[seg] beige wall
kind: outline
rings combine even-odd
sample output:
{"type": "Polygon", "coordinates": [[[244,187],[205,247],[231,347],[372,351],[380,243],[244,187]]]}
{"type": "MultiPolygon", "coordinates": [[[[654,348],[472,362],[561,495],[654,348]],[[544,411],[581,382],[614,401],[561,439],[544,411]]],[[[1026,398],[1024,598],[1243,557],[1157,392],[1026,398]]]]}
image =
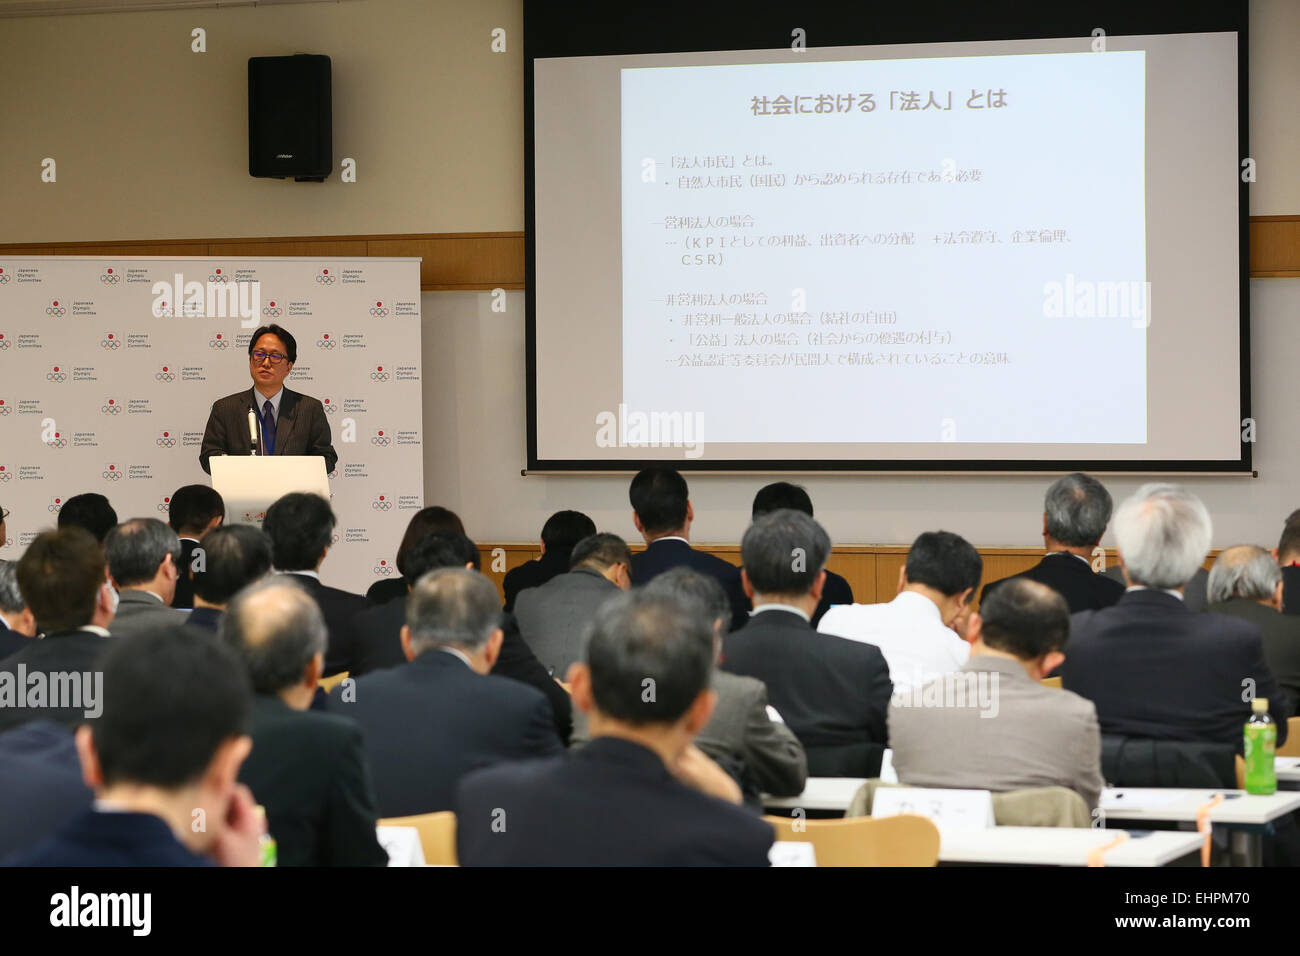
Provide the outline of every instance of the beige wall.
{"type": "MultiPolygon", "coordinates": [[[[346,0],[330,3],[0,20],[0,242],[494,231],[523,229],[522,0],[346,0]],[[250,178],[247,173],[246,59],[250,56],[322,51],[333,58],[335,160],[357,159],[358,183],[303,184],[250,178]],[[40,183],[40,161],[48,155],[58,162],[58,183],[40,183]],[[197,25],[207,29],[207,53],[190,52],[190,30],[197,25]],[[490,31],[499,26],[507,30],[507,53],[490,52],[490,31]]],[[[1294,175],[1300,150],[1300,1],[1254,0],[1250,5],[1251,148],[1259,164],[1259,180],[1251,189],[1252,215],[1300,214],[1300,179],[1294,175]]]]}

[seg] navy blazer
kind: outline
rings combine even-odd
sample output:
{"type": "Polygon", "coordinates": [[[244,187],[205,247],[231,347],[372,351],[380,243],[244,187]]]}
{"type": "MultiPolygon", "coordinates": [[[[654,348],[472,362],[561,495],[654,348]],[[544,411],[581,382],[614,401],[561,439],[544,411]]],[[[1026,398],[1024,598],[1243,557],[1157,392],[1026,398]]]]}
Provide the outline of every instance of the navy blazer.
{"type": "Polygon", "coordinates": [[[320,609],[328,630],[328,640],[322,676],[330,676],[350,669],[356,657],[357,638],[354,621],[359,613],[369,607],[370,603],[364,596],[326,585],[312,575],[295,572],[280,572],[290,576],[310,594],[320,609]]]}
{"type": "Polygon", "coordinates": [[[620,738],[598,737],[577,751],[553,759],[507,764],[470,774],[461,782],[456,799],[458,861],[465,866],[767,866],[774,830],[756,814],[681,784],[671,775],[659,755],[641,745],[620,738]]]}
{"type": "Polygon", "coordinates": [[[74,818],[91,806],[93,794],[83,781],[72,730],[52,721],[34,720],[0,735],[0,859],[31,846],[59,831],[74,818]]]}
{"type": "MultiPolygon", "coordinates": [[[[8,672],[16,685],[19,664],[24,665],[29,678],[35,672],[74,672],[91,675],[102,671],[101,660],[113,638],[102,636],[92,631],[78,628],[70,630],[45,634],[36,639],[26,639],[25,647],[0,662],[0,672],[8,672]]],[[[36,708],[0,706],[0,733],[39,718],[52,720],[72,728],[87,720],[85,706],[47,707],[36,708]]],[[[88,703],[83,697],[82,704],[88,703]]]]}
{"type": "Polygon", "coordinates": [[[647,546],[646,550],[632,555],[631,578],[633,585],[638,586],[646,584],[659,574],[677,567],[684,566],[716,578],[727,593],[733,616],[731,627],[735,630],[744,626],[748,615],[748,603],[740,583],[739,568],[718,557],[694,548],[686,541],[678,539],[658,539],[647,546]]]}
{"type": "Polygon", "coordinates": [[[161,817],[147,813],[125,812],[103,812],[90,809],[77,817],[55,836],[48,838],[29,850],[15,855],[4,862],[8,866],[72,867],[181,867],[214,865],[212,860],[194,853],[177,840],[170,827],[161,817]]]}
{"type": "Polygon", "coordinates": [[[1277,724],[1277,744],[1285,742],[1290,706],[1266,663],[1260,629],[1252,622],[1222,614],[1191,611],[1180,599],[1158,589],[1129,590],[1113,607],[1072,615],[1065,661],[1059,670],[1064,687],[1095,702],[1102,735],[1229,744],[1241,751],[1244,726],[1252,711],[1245,694],[1253,685],[1253,697],[1268,697],[1270,713],[1277,724]]]}

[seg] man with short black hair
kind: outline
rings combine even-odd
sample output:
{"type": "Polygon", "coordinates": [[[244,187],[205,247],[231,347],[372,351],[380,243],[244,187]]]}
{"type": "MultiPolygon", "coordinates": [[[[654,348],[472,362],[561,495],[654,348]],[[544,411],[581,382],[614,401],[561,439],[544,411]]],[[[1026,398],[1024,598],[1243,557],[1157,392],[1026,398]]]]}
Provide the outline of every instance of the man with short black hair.
{"type": "Polygon", "coordinates": [[[1049,487],[1045,495],[1042,533],[1047,554],[1037,565],[1019,574],[986,584],[981,594],[981,602],[1005,581],[1018,576],[1041,582],[1064,596],[1071,612],[1108,607],[1117,602],[1124,592],[1123,583],[1093,571],[1091,561],[1110,520],[1112,509],[1112,498],[1102,483],[1088,475],[1077,472],[1061,477],[1049,487]]]}
{"type": "Polygon", "coordinates": [[[17,564],[16,575],[20,591],[34,617],[39,640],[32,640],[0,663],[0,680],[25,690],[37,674],[44,674],[44,683],[52,695],[54,687],[74,688],[81,687],[80,701],[50,699],[44,707],[0,706],[0,732],[31,720],[49,719],[74,728],[104,703],[90,698],[96,686],[93,675],[99,670],[117,603],[117,595],[108,579],[103,550],[90,533],[76,526],[42,533],[35,538],[17,564]]]}
{"type": "MultiPolygon", "coordinates": [[[[802,512],[811,518],[815,517],[811,499],[804,487],[780,480],[764,486],[756,493],[752,507],[751,521],[776,510],[791,509],[802,512]]],[[[854,603],[851,585],[841,576],[826,568],[826,578],[821,599],[811,618],[811,623],[814,629],[831,606],[854,603]]]]}
{"type": "Polygon", "coordinates": [[[1209,573],[1208,587],[1209,611],[1234,616],[1254,623],[1260,629],[1266,663],[1282,688],[1290,696],[1293,713],[1300,700],[1300,622],[1295,616],[1281,613],[1284,596],[1282,571],[1269,551],[1253,545],[1239,545],[1222,550],[1209,573]]]}
{"type": "Polygon", "coordinates": [[[755,607],[747,626],[725,638],[720,666],[734,673],[756,678],[766,685],[769,700],[804,747],[810,776],[878,776],[887,740],[885,716],[892,688],[888,667],[878,647],[815,631],[809,622],[823,592],[824,563],[831,550],[830,538],[818,523],[800,511],[786,509],[768,513],[753,522],[742,539],[742,586],[755,607]]]}
{"type": "Polygon", "coordinates": [[[572,550],[572,569],[539,587],[526,589],[518,594],[515,613],[521,635],[544,666],[555,678],[563,677],[571,664],[582,659],[582,634],[600,605],[610,597],[630,587],[630,552],[625,541],[615,534],[594,533],[576,544],[572,550]]]}
{"type": "Polygon", "coordinates": [[[238,591],[270,573],[272,564],[271,542],[264,532],[250,525],[239,524],[218,527],[205,535],[197,552],[193,578],[195,587],[194,608],[184,626],[188,630],[195,630],[212,635],[216,634],[226,606],[238,591]]]}
{"type": "Polygon", "coordinates": [[[1094,704],[1071,692],[1043,686],[1039,681],[1062,662],[1069,633],[1069,610],[1062,596],[1046,585],[1025,577],[1012,577],[990,594],[968,621],[968,638],[972,647],[970,659],[962,668],[895,697],[888,716],[894,767],[901,783],[922,787],[985,789],[997,792],[1060,785],[1076,791],[1092,811],[1098,804],[1102,787],[1100,731],[1094,704]]]}
{"type": "Polygon", "coordinates": [[[564,509],[551,515],[542,527],[540,545],[541,556],[508,571],[503,582],[506,612],[514,611],[516,598],[523,590],[542,586],[552,579],[569,571],[572,565],[571,554],[574,547],[581,540],[595,534],[597,529],[591,518],[581,512],[564,509]]]}
{"type": "Polygon", "coordinates": [[[407,601],[407,622],[400,635],[408,665],[374,672],[336,687],[329,697],[328,710],[355,720],[363,729],[373,777],[378,811],[383,818],[453,809],[454,788],[462,776],[474,769],[505,760],[547,756],[561,751],[547,699],[532,686],[490,674],[503,642],[499,596],[491,582],[477,571],[461,568],[440,568],[418,579],[407,601]]]}
{"type": "Polygon", "coordinates": [[[0,660],[27,647],[26,641],[36,635],[34,616],[23,598],[17,582],[16,562],[0,559],[0,660]]]}
{"type": "Polygon", "coordinates": [[[336,519],[328,500],[316,494],[295,492],[284,495],[269,507],[261,528],[271,541],[274,567],[278,572],[291,575],[304,587],[320,607],[329,631],[329,645],[325,659],[325,677],[349,670],[355,660],[357,639],[352,619],[371,605],[364,596],[323,584],[320,580],[319,570],[329,550],[336,519]]]}
{"type": "Polygon", "coordinates": [[[713,794],[725,791],[738,800],[735,784],[690,743],[708,720],[715,700],[709,687],[713,634],[705,618],[678,601],[638,590],[613,597],[600,608],[592,626],[584,663],[575,664],[569,674],[578,707],[588,714],[592,740],[580,750],[551,760],[538,760],[481,770],[463,779],[456,799],[458,860],[462,865],[601,866],[765,866],[775,833],[762,819],[713,794]],[[717,790],[719,776],[730,789],[717,790]]]}
{"type": "Polygon", "coordinates": [[[69,498],[62,505],[58,513],[57,528],[78,527],[89,532],[101,545],[109,531],[118,524],[118,517],[106,496],[96,493],[84,493],[69,498]]]}
{"type": "Polygon", "coordinates": [[[117,640],[103,661],[104,711],[100,719],[78,729],[75,739],[85,781],[95,789],[96,804],[54,836],[6,862],[20,866],[257,866],[263,826],[248,788],[237,782],[238,771],[252,744],[246,732],[251,706],[251,693],[246,672],[230,650],[211,638],[184,637],[173,629],[161,629],[117,640]]]}
{"type": "Polygon", "coordinates": [[[255,693],[251,729],[253,750],[241,767],[240,778],[265,808],[269,831],[276,841],[278,866],[384,866],[388,857],[377,839],[374,801],[360,728],[345,718],[309,710],[322,672],[328,633],[315,600],[290,576],[281,574],[251,585],[236,595],[222,621],[219,635],[244,659],[255,693]]]}
{"type": "Polygon", "coordinates": [[[187,621],[187,612],[170,607],[179,576],[180,544],[177,534],[159,519],[137,518],[118,525],[105,537],[104,548],[111,579],[119,594],[119,605],[110,629],[114,637],[123,637],[154,628],[180,626],[187,621]]]}
{"type": "Polygon", "coordinates": [[[686,566],[717,578],[727,593],[732,605],[732,630],[743,627],[747,619],[748,609],[739,581],[739,569],[720,558],[692,547],[689,540],[694,514],[686,480],[677,470],[666,467],[653,467],[640,470],[628,488],[635,526],[647,543],[646,550],[632,556],[631,581],[636,586],[645,585],[658,574],[677,566],[686,566]]]}
{"type": "Polygon", "coordinates": [[[194,484],[181,487],[172,494],[168,503],[168,523],[179,537],[183,549],[178,567],[180,572],[171,606],[180,609],[193,608],[193,582],[191,568],[194,551],[204,535],[222,524],[225,514],[225,506],[221,495],[214,489],[205,485],[194,484]]]}
{"type": "Polygon", "coordinates": [[[982,571],[982,561],[976,549],[963,538],[949,531],[923,532],[911,545],[904,568],[900,569],[897,595],[891,602],[843,606],[831,609],[818,627],[819,631],[878,646],[888,664],[895,691],[905,693],[941,674],[959,669],[969,657],[969,647],[964,638],[966,621],[982,571]]]}

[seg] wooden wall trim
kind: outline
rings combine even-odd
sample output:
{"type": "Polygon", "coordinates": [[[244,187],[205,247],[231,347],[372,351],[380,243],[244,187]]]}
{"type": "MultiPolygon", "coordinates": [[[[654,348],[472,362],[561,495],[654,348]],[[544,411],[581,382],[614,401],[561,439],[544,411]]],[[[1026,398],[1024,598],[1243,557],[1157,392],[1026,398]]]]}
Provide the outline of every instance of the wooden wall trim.
{"type": "MultiPolygon", "coordinates": [[[[82,255],[87,256],[262,256],[421,257],[421,291],[519,290],[524,288],[524,236],[522,232],[465,233],[148,240],[0,244],[0,256],[82,255]]],[[[1300,277],[1300,215],[1251,217],[1250,224],[1250,273],[1252,277],[1300,277]]]]}

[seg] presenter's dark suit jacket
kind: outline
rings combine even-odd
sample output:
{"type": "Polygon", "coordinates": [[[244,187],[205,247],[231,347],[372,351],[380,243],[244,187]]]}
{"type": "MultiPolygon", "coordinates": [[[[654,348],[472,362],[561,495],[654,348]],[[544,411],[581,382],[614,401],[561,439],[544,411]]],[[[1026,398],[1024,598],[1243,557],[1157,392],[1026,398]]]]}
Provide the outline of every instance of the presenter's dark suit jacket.
{"type": "Polygon", "coordinates": [[[980,596],[981,604],[1000,584],[1017,577],[1023,577],[1043,584],[1051,588],[1064,598],[1071,613],[1084,610],[1105,608],[1115,604],[1125,592],[1124,584],[1106,575],[1094,572],[1090,564],[1074,555],[1066,553],[1053,553],[1047,555],[1035,566],[1019,574],[988,583],[983,589],[980,596]]]}
{"type": "MultiPolygon", "coordinates": [[[[317,399],[291,390],[285,386],[276,423],[275,456],[324,456],[327,473],[333,471],[338,457],[331,443],[331,432],[322,403],[317,399]]],[[[213,404],[203,437],[199,459],[204,471],[210,473],[209,458],[214,454],[239,455],[248,456],[252,448],[247,421],[248,411],[254,408],[252,384],[248,388],[218,400],[213,404]]]]}
{"type": "Polygon", "coordinates": [[[91,806],[93,794],[83,781],[72,730],[48,720],[33,720],[0,735],[0,859],[30,847],[64,828],[70,821],[91,806]]]}
{"type": "Polygon", "coordinates": [[[240,769],[239,778],[266,809],[268,830],[277,842],[277,866],[386,866],[387,856],[376,836],[377,816],[361,731],[354,722],[333,714],[295,710],[276,697],[257,695],[254,700],[251,734],[254,747],[240,769]]]}
{"type": "Polygon", "coordinates": [[[12,866],[69,867],[181,867],[214,865],[210,859],[195,854],[177,840],[170,827],[163,819],[152,814],[131,812],[102,812],[91,809],[84,812],[56,835],[6,860],[4,864],[12,866]]]}
{"type": "Polygon", "coordinates": [[[171,606],[178,609],[192,609],[194,593],[193,580],[191,576],[191,566],[195,549],[200,545],[196,539],[181,537],[182,554],[178,569],[179,573],[174,597],[171,606]]]}
{"type": "Polygon", "coordinates": [[[598,737],[578,751],[551,759],[506,764],[469,775],[461,782],[456,803],[458,860],[464,866],[766,866],[774,832],[758,815],[695,790],[673,778],[658,755],[637,743],[613,737],[598,737]],[[492,826],[504,810],[506,828],[492,826]]]}
{"type": "Polygon", "coordinates": [[[1140,738],[1223,743],[1241,750],[1244,726],[1252,711],[1243,698],[1243,680],[1254,680],[1254,696],[1268,698],[1270,713],[1277,724],[1277,744],[1284,743],[1290,708],[1266,662],[1259,626],[1229,615],[1191,611],[1181,599],[1159,590],[1144,589],[1125,593],[1114,607],[1072,615],[1065,662],[1059,669],[1064,687],[1094,702],[1102,734],[1140,738]]]}
{"type": "Polygon", "coordinates": [[[740,583],[739,568],[716,556],[693,548],[688,542],[678,539],[659,539],[649,544],[645,551],[632,554],[631,579],[634,586],[644,585],[660,574],[677,567],[684,566],[716,578],[727,593],[732,609],[732,631],[744,627],[748,614],[748,604],[740,583]]]}
{"type": "Polygon", "coordinates": [[[323,676],[328,676],[350,669],[356,657],[356,643],[355,620],[358,614],[371,606],[364,596],[326,585],[313,576],[291,572],[284,572],[309,593],[320,608],[328,630],[328,639],[323,676]]]}
{"type": "Polygon", "coordinates": [[[805,748],[809,776],[877,776],[887,741],[887,713],[893,688],[886,661],[877,646],[815,631],[801,616],[785,610],[766,610],[752,616],[746,627],[725,637],[721,665],[725,670],[759,679],[767,686],[768,699],[805,748]]]}
{"type": "Polygon", "coordinates": [[[340,684],[329,696],[329,712],[354,719],[362,727],[380,817],[393,817],[454,809],[455,786],[466,773],[504,761],[556,755],[562,751],[547,700],[535,689],[499,676],[478,674],[454,654],[432,647],[404,665],[372,673],[358,679],[352,689],[340,684]]]}
{"type": "MultiPolygon", "coordinates": [[[[528,684],[543,693],[550,705],[556,732],[566,747],[573,731],[573,711],[570,697],[551,676],[521,636],[517,622],[513,614],[503,614],[501,624],[504,634],[501,649],[491,674],[528,684]]],[[[377,671],[407,664],[400,642],[400,631],[405,622],[405,597],[363,610],[355,619],[355,629],[358,637],[351,676],[355,677],[377,671]]]]}
{"type": "MultiPolygon", "coordinates": [[[[74,629],[42,635],[35,639],[29,639],[26,647],[0,662],[0,671],[12,674],[16,686],[19,663],[25,665],[28,678],[35,672],[77,672],[83,674],[99,671],[101,659],[113,639],[88,630],[74,629]]],[[[53,720],[68,727],[75,727],[85,721],[86,706],[66,707],[0,707],[0,733],[32,720],[41,719],[53,720]]]]}

